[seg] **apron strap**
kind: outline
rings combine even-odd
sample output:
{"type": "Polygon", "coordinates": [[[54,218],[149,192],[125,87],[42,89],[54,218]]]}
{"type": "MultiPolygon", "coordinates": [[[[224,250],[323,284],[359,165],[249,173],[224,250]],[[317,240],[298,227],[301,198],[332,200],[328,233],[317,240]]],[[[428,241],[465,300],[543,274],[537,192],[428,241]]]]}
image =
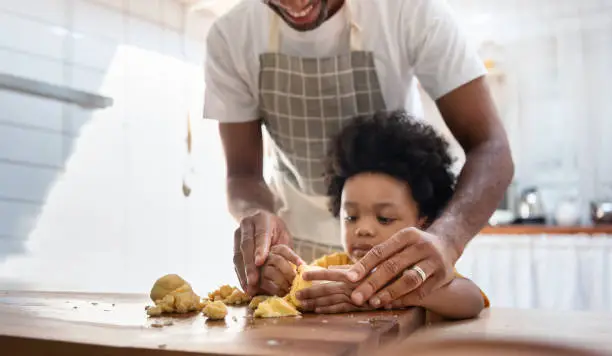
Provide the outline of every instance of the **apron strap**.
{"type": "MultiPolygon", "coordinates": [[[[345,14],[350,27],[350,51],[359,51],[363,50],[363,46],[361,32],[361,28],[354,20],[353,22],[351,7],[351,0],[346,0],[344,5],[346,13],[345,14]]],[[[270,25],[268,48],[268,52],[277,53],[279,50],[279,43],[280,35],[279,26],[281,18],[277,13],[270,9],[270,13],[272,17],[270,25]]]]}
{"type": "Polygon", "coordinates": [[[270,8],[270,13],[272,17],[270,25],[268,47],[268,51],[273,53],[277,53],[279,48],[279,41],[280,33],[279,28],[280,16],[272,10],[270,8]]]}
{"type": "Polygon", "coordinates": [[[346,9],[345,8],[347,18],[350,28],[350,47],[351,51],[359,51],[363,50],[362,33],[361,28],[354,20],[352,14],[352,7],[351,0],[346,0],[344,5],[346,9]]]}

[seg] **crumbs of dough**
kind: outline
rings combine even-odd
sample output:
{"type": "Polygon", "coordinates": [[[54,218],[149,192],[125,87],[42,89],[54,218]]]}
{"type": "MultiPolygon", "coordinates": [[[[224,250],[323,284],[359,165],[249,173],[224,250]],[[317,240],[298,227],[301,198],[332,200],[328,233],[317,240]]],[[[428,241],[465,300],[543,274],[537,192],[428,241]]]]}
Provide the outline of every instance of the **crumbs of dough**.
{"type": "Polygon", "coordinates": [[[252,298],[239,289],[235,287],[228,285],[223,285],[218,289],[208,294],[208,299],[211,301],[221,301],[228,305],[244,305],[250,302],[252,298]]]}
{"type": "Polygon", "coordinates": [[[227,314],[227,308],[225,304],[221,301],[214,301],[209,303],[204,307],[203,312],[205,316],[212,320],[220,320],[225,318],[227,314]]]}

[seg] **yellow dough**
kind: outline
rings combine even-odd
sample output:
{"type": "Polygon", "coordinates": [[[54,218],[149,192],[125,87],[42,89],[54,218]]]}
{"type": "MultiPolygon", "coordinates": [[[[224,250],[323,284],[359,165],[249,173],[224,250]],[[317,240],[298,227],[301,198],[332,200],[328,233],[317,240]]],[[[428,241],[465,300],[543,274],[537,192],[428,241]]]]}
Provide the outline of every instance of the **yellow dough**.
{"type": "Polygon", "coordinates": [[[262,295],[257,296],[253,297],[249,305],[249,308],[253,310],[257,309],[260,303],[270,298],[270,296],[262,295]]]}
{"type": "Polygon", "coordinates": [[[200,310],[205,306],[200,298],[192,289],[191,285],[179,276],[174,274],[170,274],[162,277],[157,280],[151,290],[150,297],[154,301],[155,305],[146,309],[148,315],[153,316],[157,316],[166,313],[177,313],[182,314],[200,310]]]}
{"type": "Polygon", "coordinates": [[[209,319],[214,320],[220,320],[225,318],[227,314],[227,308],[225,304],[221,301],[214,301],[206,304],[203,310],[204,315],[206,315],[209,319]]]}
{"type": "Polygon", "coordinates": [[[296,276],[293,281],[290,291],[288,295],[288,299],[295,307],[300,308],[300,303],[296,295],[298,291],[311,287],[314,283],[311,281],[305,281],[303,278],[303,273],[308,271],[321,270],[326,269],[318,266],[308,265],[302,265],[298,267],[298,271],[296,276]]]}
{"type": "Polygon", "coordinates": [[[341,252],[337,252],[329,255],[324,256],[312,262],[311,265],[327,268],[331,266],[349,265],[353,264],[349,256],[345,253],[341,252]]]}
{"type": "Polygon", "coordinates": [[[274,296],[267,299],[259,303],[254,313],[254,317],[263,318],[285,317],[290,316],[296,316],[300,315],[300,313],[295,306],[286,300],[286,299],[274,296]]]}
{"type": "Polygon", "coordinates": [[[314,261],[309,265],[302,265],[297,268],[297,273],[294,279],[289,293],[284,298],[276,297],[254,297],[263,299],[259,300],[252,300],[250,307],[255,310],[254,316],[264,318],[272,317],[293,316],[300,315],[299,310],[301,306],[297,296],[297,292],[310,287],[314,284],[325,283],[329,283],[326,281],[305,281],[303,278],[303,272],[326,269],[330,266],[352,264],[350,257],[344,253],[334,253],[320,258],[314,261]]]}
{"type": "Polygon", "coordinates": [[[226,304],[241,305],[247,304],[252,298],[239,289],[228,285],[223,285],[218,289],[208,294],[208,299],[211,301],[221,301],[226,304]]]}
{"type": "Polygon", "coordinates": [[[170,293],[176,290],[184,285],[188,284],[184,279],[179,276],[175,274],[168,274],[158,279],[154,284],[150,292],[150,297],[152,301],[162,300],[161,299],[170,293]]]}
{"type": "Polygon", "coordinates": [[[166,313],[185,313],[202,310],[207,317],[214,320],[226,318],[227,312],[227,305],[244,305],[250,302],[249,307],[255,311],[253,316],[265,318],[273,317],[294,316],[300,315],[300,303],[296,296],[297,292],[313,285],[312,281],[305,281],[302,276],[303,272],[327,268],[333,265],[342,265],[351,263],[349,256],[340,252],[320,258],[309,265],[303,265],[298,268],[289,293],[283,298],[278,297],[260,296],[252,298],[238,288],[226,284],[208,294],[208,300],[202,300],[193,290],[189,283],[176,274],[168,274],[158,279],[154,284],[149,295],[156,305],[145,308],[149,316],[156,316],[166,313]]]}

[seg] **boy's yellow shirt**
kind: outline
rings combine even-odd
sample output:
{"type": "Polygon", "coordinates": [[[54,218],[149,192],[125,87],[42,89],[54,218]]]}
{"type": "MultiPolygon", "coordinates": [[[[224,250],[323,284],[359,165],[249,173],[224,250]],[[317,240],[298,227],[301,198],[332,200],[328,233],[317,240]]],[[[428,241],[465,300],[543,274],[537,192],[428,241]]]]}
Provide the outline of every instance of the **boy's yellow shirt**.
{"type": "MultiPolygon", "coordinates": [[[[313,261],[311,265],[327,268],[330,266],[345,265],[352,265],[353,263],[349,256],[343,252],[338,252],[331,254],[327,255],[313,261]]],[[[490,306],[490,301],[486,294],[481,290],[480,291],[483,297],[485,306],[486,308],[490,306]]],[[[455,275],[460,278],[467,278],[462,275],[455,269],[455,275]]]]}

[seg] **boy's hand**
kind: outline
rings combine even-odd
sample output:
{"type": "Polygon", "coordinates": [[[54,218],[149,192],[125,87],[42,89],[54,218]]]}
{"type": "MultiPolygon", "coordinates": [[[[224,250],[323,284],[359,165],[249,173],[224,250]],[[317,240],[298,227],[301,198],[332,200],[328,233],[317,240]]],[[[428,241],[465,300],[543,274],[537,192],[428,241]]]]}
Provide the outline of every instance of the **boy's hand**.
{"type": "Polygon", "coordinates": [[[298,255],[286,245],[273,245],[270,249],[270,251],[265,263],[262,267],[261,271],[260,288],[263,294],[279,296],[284,296],[290,291],[291,285],[296,275],[296,271],[291,263],[298,266],[304,263],[298,255]]]}
{"type": "MultiPolygon", "coordinates": [[[[330,282],[328,283],[316,284],[297,293],[297,297],[300,301],[304,310],[325,314],[350,312],[354,311],[373,310],[367,305],[361,307],[354,304],[351,300],[351,294],[356,286],[356,284],[341,282],[330,282]]],[[[345,269],[338,265],[333,269],[345,269]]]]}

